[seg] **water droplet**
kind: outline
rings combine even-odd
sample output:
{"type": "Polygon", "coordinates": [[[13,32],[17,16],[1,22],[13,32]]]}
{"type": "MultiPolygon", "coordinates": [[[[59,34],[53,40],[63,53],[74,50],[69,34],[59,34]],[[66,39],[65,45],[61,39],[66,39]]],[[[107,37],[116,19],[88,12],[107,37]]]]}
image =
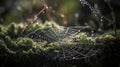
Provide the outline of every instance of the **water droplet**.
{"type": "Polygon", "coordinates": [[[98,4],[94,4],[94,8],[98,9],[96,8],[98,8],[98,4]]]}
{"type": "Polygon", "coordinates": [[[45,11],[41,12],[44,13],[45,13],[45,11]]]}
{"type": "Polygon", "coordinates": [[[33,34],[32,36],[29,37],[33,38],[33,34]]]}
{"type": "Polygon", "coordinates": [[[77,31],[80,32],[80,30],[77,31]]]}
{"type": "Polygon", "coordinates": [[[37,36],[40,37],[41,37],[41,35],[37,36]]]}
{"type": "Polygon", "coordinates": [[[103,22],[103,19],[100,19],[101,22],[103,22]]]}
{"type": "Polygon", "coordinates": [[[95,17],[97,17],[97,14],[94,14],[95,17]]]}
{"type": "Polygon", "coordinates": [[[75,57],[72,58],[75,59],[75,57]]]}
{"type": "Polygon", "coordinates": [[[75,17],[78,18],[79,17],[79,13],[75,13],[75,17]]]}
{"type": "Polygon", "coordinates": [[[84,25],[88,26],[88,24],[89,23],[85,22],[84,25]]]}
{"type": "Polygon", "coordinates": [[[104,20],[103,21],[103,17],[102,15],[100,21],[103,22],[104,20]]]}
{"type": "Polygon", "coordinates": [[[100,27],[98,30],[99,31],[101,31],[100,27]]]}
{"type": "Polygon", "coordinates": [[[80,1],[82,5],[83,6],[87,5],[87,2],[83,0],[80,0],[80,1]]]}
{"type": "Polygon", "coordinates": [[[91,37],[95,36],[93,35],[95,34],[91,34],[91,37]]]}
{"type": "Polygon", "coordinates": [[[17,10],[21,11],[23,9],[19,6],[15,7],[17,8],[17,10]]]}
{"type": "Polygon", "coordinates": [[[61,14],[61,17],[65,17],[64,14],[61,14]]]}
{"type": "Polygon", "coordinates": [[[91,33],[94,33],[94,31],[91,31],[91,33]]]}

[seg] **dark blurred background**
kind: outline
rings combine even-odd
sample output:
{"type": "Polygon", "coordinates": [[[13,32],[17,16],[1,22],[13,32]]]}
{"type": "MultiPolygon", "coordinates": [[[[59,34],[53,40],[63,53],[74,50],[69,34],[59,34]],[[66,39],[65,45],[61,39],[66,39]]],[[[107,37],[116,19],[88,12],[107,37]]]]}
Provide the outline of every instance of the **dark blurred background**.
{"type": "MultiPolygon", "coordinates": [[[[48,9],[51,16],[52,20],[61,25],[68,26],[80,26],[80,25],[84,26],[88,25],[89,26],[93,29],[97,29],[98,30],[100,29],[105,30],[112,29],[113,25],[113,23],[108,21],[103,18],[95,16],[98,14],[94,15],[93,13],[89,7],[89,6],[81,4],[80,0],[46,0],[47,4],[49,8],[50,9],[48,9]]],[[[25,20],[32,17],[36,14],[42,9],[43,5],[43,4],[41,0],[1,0],[0,5],[0,24],[5,24],[5,25],[13,22],[18,23],[23,22],[21,23],[25,23],[27,21],[25,20]]],[[[101,14],[111,20],[112,20],[111,11],[111,7],[113,10],[114,15],[115,13],[115,21],[117,28],[120,28],[120,0],[85,0],[93,7],[94,7],[99,10],[101,14]],[[107,2],[109,2],[111,6],[110,8],[107,2]]],[[[49,19],[47,16],[45,12],[44,12],[38,16],[38,21],[40,21],[44,22],[49,19]]]]}

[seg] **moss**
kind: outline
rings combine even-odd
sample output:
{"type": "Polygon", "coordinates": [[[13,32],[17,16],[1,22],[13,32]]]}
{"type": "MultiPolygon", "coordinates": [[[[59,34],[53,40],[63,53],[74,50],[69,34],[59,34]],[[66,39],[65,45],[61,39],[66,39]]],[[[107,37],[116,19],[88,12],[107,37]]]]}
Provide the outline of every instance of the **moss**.
{"type": "Polygon", "coordinates": [[[7,29],[8,29],[7,32],[8,36],[13,37],[11,38],[16,38],[17,36],[16,24],[13,23],[9,25],[7,29]]]}
{"type": "Polygon", "coordinates": [[[9,36],[5,36],[5,37],[4,41],[7,47],[13,50],[16,48],[16,44],[9,36]]]}
{"type": "MultiPolygon", "coordinates": [[[[43,60],[40,60],[44,58],[47,60],[45,61],[53,60],[53,57],[56,57],[59,53],[60,55],[60,47],[63,48],[67,48],[71,47],[80,46],[84,48],[88,47],[88,45],[91,46],[93,45],[94,49],[92,50],[97,50],[98,47],[101,48],[98,50],[101,50],[96,53],[99,53],[91,57],[88,58],[90,59],[86,59],[87,62],[91,65],[93,65],[93,67],[99,67],[103,64],[107,57],[108,56],[110,52],[110,54],[109,58],[111,58],[112,54],[112,51],[117,52],[117,50],[120,48],[110,46],[108,47],[108,44],[116,44],[117,46],[119,45],[120,37],[113,37],[115,36],[108,34],[110,35],[104,35],[96,37],[93,37],[87,36],[87,34],[83,32],[81,32],[77,35],[73,39],[70,43],[66,43],[61,45],[60,43],[56,42],[51,42],[49,43],[45,41],[43,42],[38,42],[32,41],[34,40],[30,38],[26,38],[25,35],[30,33],[31,32],[36,30],[37,29],[44,30],[48,29],[48,27],[49,25],[51,29],[53,27],[58,29],[61,28],[57,25],[52,23],[50,24],[46,22],[46,24],[42,24],[38,25],[38,23],[34,23],[34,24],[29,26],[29,27],[25,29],[24,33],[21,33],[21,32],[23,29],[24,25],[22,24],[13,24],[15,23],[8,25],[10,26],[4,27],[5,26],[0,26],[0,56],[4,55],[10,55],[11,59],[16,63],[20,63],[18,62],[22,63],[17,65],[24,65],[23,61],[24,62],[28,62],[29,63],[36,60],[40,62],[42,64],[43,60]],[[102,47],[98,45],[96,45],[94,44],[101,43],[102,47]],[[32,59],[32,61],[28,60],[31,59],[32,59]],[[106,46],[107,44],[107,47],[104,46],[106,46]],[[106,53],[101,53],[104,52],[106,53]],[[37,59],[40,58],[39,60],[37,59]],[[93,62],[91,63],[88,62],[93,62]],[[95,46],[99,46],[97,47],[95,46]],[[114,47],[114,51],[113,49],[114,47]],[[115,49],[116,48],[118,49],[115,49]]],[[[116,53],[113,53],[117,58],[118,56],[118,55],[116,56],[116,53]]],[[[39,64],[37,61],[36,64],[38,63],[39,66],[39,64]]],[[[46,33],[48,33],[47,31],[46,33]]]]}
{"type": "MultiPolygon", "coordinates": [[[[34,23],[28,26],[27,27],[23,32],[23,34],[26,34],[24,35],[31,33],[31,32],[36,30],[39,29],[43,28],[43,24],[38,22],[36,23],[34,23]]],[[[24,28],[24,25],[23,26],[24,28]]]]}
{"type": "Polygon", "coordinates": [[[2,32],[0,32],[0,39],[4,39],[5,38],[5,34],[2,32]]]}
{"type": "Polygon", "coordinates": [[[19,38],[16,44],[17,44],[17,47],[16,48],[20,50],[26,50],[24,51],[31,49],[34,43],[32,39],[28,38],[19,38]]]}
{"type": "Polygon", "coordinates": [[[0,41],[0,54],[3,54],[7,52],[6,48],[7,50],[7,47],[3,41],[1,39],[0,41]]]}

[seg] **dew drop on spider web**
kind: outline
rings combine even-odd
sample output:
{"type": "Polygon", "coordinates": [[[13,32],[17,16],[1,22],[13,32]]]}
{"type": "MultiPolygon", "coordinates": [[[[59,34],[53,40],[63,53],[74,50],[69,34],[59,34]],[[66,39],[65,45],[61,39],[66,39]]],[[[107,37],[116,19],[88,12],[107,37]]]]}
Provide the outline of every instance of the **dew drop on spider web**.
{"type": "Polygon", "coordinates": [[[100,21],[103,22],[104,21],[103,16],[101,16],[100,21]]]}

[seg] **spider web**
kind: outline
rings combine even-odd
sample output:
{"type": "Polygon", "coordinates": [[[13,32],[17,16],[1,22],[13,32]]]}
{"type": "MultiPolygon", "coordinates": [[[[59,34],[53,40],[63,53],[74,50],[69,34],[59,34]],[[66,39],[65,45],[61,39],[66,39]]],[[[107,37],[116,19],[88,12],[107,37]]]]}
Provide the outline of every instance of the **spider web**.
{"type": "Polygon", "coordinates": [[[57,56],[51,53],[46,53],[45,55],[50,57],[55,60],[57,59],[58,60],[62,61],[67,60],[71,60],[82,59],[87,58],[93,55],[95,55],[95,53],[99,50],[94,48],[96,48],[96,44],[91,42],[87,42],[87,40],[85,43],[77,42],[74,41],[75,38],[77,34],[78,34],[84,29],[89,28],[87,27],[78,26],[70,27],[65,27],[61,26],[58,28],[50,27],[46,27],[42,29],[35,29],[37,30],[30,32],[32,33],[27,34],[26,36],[33,39],[34,41],[39,42],[47,41],[49,43],[55,42],[59,43],[59,54],[57,54],[57,56]],[[76,46],[67,46],[69,47],[67,47],[63,45],[71,44],[72,42],[72,45],[74,45],[76,46]],[[73,40],[74,42],[75,43],[73,44],[73,40]]]}

